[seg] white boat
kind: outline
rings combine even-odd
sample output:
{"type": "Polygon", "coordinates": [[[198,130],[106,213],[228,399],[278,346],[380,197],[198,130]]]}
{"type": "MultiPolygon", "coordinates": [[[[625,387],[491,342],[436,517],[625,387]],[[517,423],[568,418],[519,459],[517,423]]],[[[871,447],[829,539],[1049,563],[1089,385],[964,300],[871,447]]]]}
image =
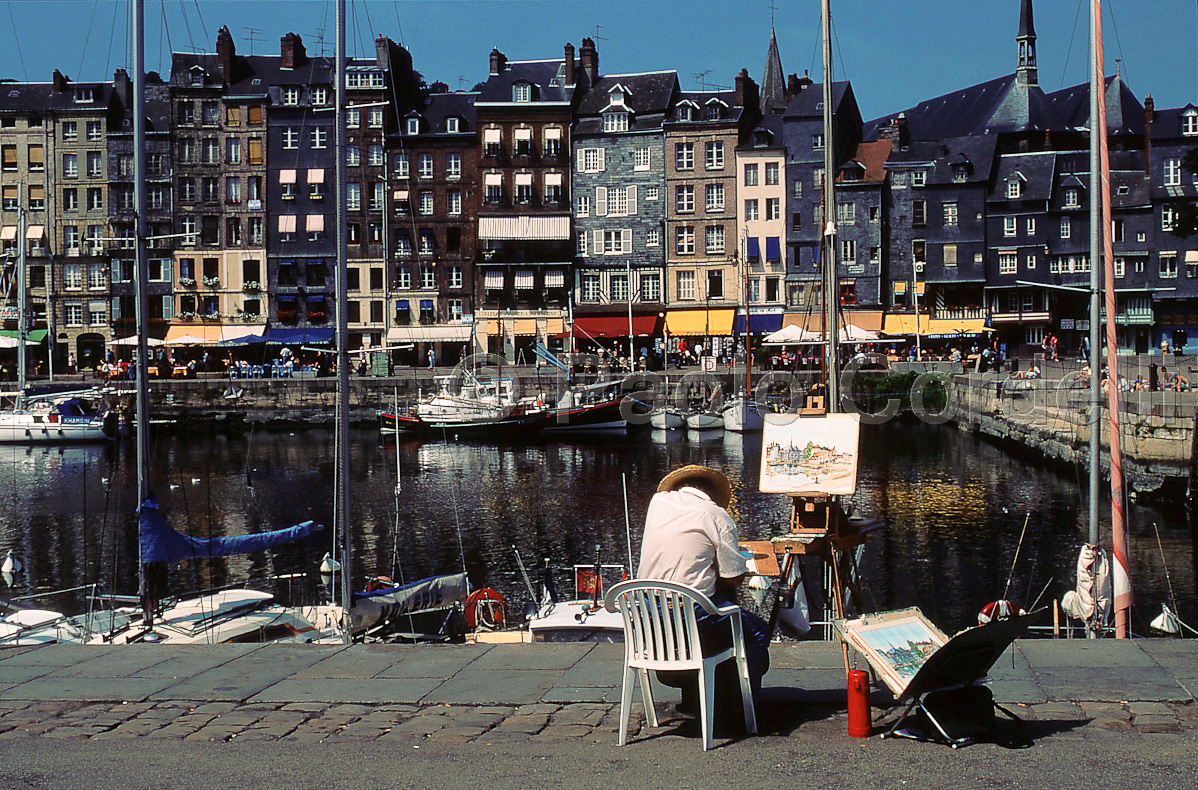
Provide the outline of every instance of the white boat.
{"type": "Polygon", "coordinates": [[[649,422],[651,427],[656,430],[673,430],[681,428],[686,424],[686,419],[682,412],[672,407],[661,407],[650,412],[649,417],[649,422]]]}
{"type": "Polygon", "coordinates": [[[735,432],[761,432],[764,428],[764,414],[766,410],[757,403],[744,395],[736,395],[726,403],[721,413],[723,417],[725,430],[735,432]]]}
{"type": "Polygon", "coordinates": [[[0,443],[65,443],[100,442],[112,439],[117,435],[118,413],[109,409],[105,400],[93,393],[69,393],[22,399],[19,393],[9,393],[24,403],[0,412],[0,443]]]}
{"type": "Polygon", "coordinates": [[[724,417],[722,412],[707,411],[691,412],[686,417],[686,424],[689,430],[700,431],[705,431],[721,429],[725,427],[724,417]]]}
{"type": "Polygon", "coordinates": [[[623,642],[623,621],[618,612],[607,612],[603,605],[604,576],[611,583],[627,577],[625,566],[617,564],[602,564],[597,574],[595,565],[574,565],[575,597],[572,601],[556,602],[548,591],[552,589],[551,581],[547,579],[542,586],[542,603],[528,620],[529,642],[623,642]],[[595,586],[598,582],[598,594],[595,586]]]}

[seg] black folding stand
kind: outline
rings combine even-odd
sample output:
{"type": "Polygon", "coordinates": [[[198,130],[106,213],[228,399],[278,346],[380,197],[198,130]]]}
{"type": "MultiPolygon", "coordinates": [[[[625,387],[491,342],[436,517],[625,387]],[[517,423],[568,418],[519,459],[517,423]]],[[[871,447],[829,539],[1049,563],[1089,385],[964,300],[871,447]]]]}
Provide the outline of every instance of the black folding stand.
{"type": "Polygon", "coordinates": [[[881,737],[908,737],[923,740],[942,740],[957,748],[979,739],[994,736],[997,728],[994,710],[998,710],[1021,726],[1022,720],[1012,712],[995,702],[989,688],[980,684],[989,670],[1004,652],[1044,610],[1042,609],[1025,615],[998,620],[961,632],[928,657],[898,698],[899,703],[909,700],[901,715],[881,737]],[[912,729],[901,729],[910,716],[917,710],[936,733],[915,734],[912,729]]]}

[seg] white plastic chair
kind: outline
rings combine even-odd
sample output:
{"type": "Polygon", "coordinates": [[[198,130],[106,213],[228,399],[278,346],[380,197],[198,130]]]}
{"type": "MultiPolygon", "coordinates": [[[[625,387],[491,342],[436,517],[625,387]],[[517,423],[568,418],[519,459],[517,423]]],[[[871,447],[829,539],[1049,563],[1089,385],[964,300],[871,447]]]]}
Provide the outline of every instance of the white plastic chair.
{"type": "Polygon", "coordinates": [[[624,746],[627,740],[627,726],[632,704],[634,673],[638,676],[648,725],[655,728],[658,724],[651,693],[649,671],[697,670],[699,675],[700,709],[704,751],[711,749],[714,720],[715,685],[715,667],[724,661],[735,659],[738,670],[746,730],[755,734],[757,730],[739,607],[732,605],[718,608],[704,593],[689,585],[662,580],[639,579],[622,582],[612,587],[604,598],[607,611],[619,611],[623,617],[625,642],[625,670],[623,675],[619,745],[624,746]],[[731,624],[732,645],[710,656],[703,656],[699,635],[696,606],[715,616],[727,615],[731,624]]]}

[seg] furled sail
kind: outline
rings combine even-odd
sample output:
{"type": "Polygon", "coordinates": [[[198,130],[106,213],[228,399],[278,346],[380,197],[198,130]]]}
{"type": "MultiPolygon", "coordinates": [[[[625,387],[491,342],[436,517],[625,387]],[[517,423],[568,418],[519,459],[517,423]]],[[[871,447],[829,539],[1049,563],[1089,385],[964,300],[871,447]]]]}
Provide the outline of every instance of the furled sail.
{"type": "Polygon", "coordinates": [[[183,535],[168,525],[161,515],[156,497],[151,496],[142,505],[139,511],[139,536],[141,563],[146,564],[160,562],[173,562],[185,559],[213,557],[249,553],[267,549],[308,535],[313,527],[313,521],[306,521],[288,528],[249,535],[200,539],[183,535]]]}

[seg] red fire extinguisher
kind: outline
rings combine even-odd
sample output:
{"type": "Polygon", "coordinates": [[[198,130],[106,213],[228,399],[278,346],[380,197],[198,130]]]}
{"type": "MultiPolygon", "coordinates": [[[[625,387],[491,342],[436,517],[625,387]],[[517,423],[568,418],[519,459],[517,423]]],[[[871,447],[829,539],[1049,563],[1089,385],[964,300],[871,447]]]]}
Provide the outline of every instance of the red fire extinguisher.
{"type": "Polygon", "coordinates": [[[847,673],[847,691],[848,733],[851,737],[860,738],[869,737],[872,733],[869,693],[868,673],[860,670],[852,670],[847,673]]]}

